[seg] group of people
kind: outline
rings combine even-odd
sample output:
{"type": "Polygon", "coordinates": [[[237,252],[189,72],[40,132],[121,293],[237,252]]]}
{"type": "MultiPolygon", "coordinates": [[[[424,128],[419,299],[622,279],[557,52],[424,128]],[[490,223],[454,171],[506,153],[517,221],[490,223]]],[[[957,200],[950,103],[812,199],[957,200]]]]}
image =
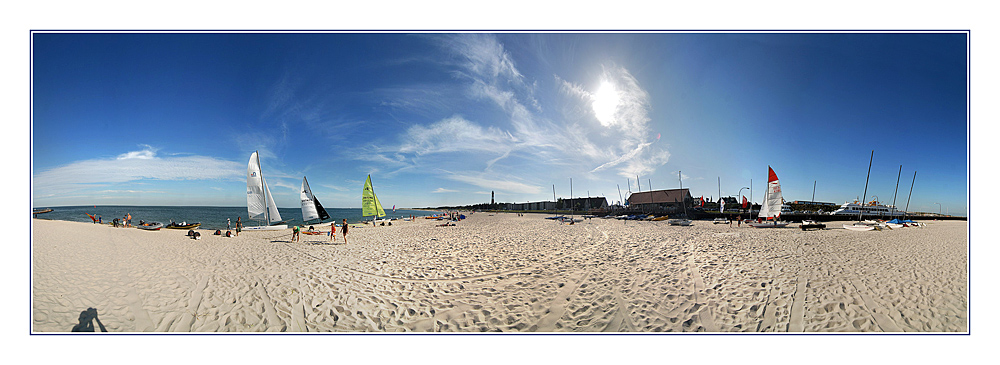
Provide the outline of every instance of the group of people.
{"type": "MultiPolygon", "coordinates": [[[[130,213],[127,213],[125,217],[119,218],[115,218],[113,221],[113,226],[117,228],[118,227],[122,227],[126,228],[131,227],[131,218],[132,218],[130,213]]],[[[102,221],[100,216],[98,216],[98,217],[98,222],[102,221]]]]}
{"type": "MultiPolygon", "coordinates": [[[[347,244],[348,224],[346,218],[342,220],[341,233],[344,239],[344,243],[347,244]]],[[[292,242],[298,242],[300,237],[300,232],[302,228],[296,224],[293,228],[292,238],[292,242]]],[[[329,234],[331,244],[334,240],[335,234],[337,230],[334,220],[330,225],[330,230],[329,234]]],[[[314,229],[310,225],[310,230],[314,229]]]]}

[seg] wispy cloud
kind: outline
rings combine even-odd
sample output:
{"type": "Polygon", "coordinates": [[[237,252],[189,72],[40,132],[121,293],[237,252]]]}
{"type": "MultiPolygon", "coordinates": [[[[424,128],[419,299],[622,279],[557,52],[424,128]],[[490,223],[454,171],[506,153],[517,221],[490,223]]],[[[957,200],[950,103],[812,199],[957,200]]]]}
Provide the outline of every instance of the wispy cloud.
{"type": "Polygon", "coordinates": [[[454,193],[459,191],[455,190],[454,190],[442,188],[437,188],[437,189],[431,192],[432,193],[454,193]]]}
{"type": "Polygon", "coordinates": [[[42,196],[53,194],[60,195],[80,190],[122,183],[137,183],[144,180],[240,180],[244,178],[245,167],[242,163],[195,155],[161,158],[156,155],[157,149],[143,144],[143,150],[126,152],[113,159],[96,159],[79,161],[36,173],[33,178],[33,187],[35,194],[42,196]]]}
{"type": "Polygon", "coordinates": [[[537,194],[543,191],[541,187],[532,185],[518,181],[520,178],[512,176],[501,176],[493,174],[480,174],[454,173],[443,171],[446,173],[443,177],[448,179],[465,183],[489,189],[493,189],[512,193],[529,194],[537,194]]]}

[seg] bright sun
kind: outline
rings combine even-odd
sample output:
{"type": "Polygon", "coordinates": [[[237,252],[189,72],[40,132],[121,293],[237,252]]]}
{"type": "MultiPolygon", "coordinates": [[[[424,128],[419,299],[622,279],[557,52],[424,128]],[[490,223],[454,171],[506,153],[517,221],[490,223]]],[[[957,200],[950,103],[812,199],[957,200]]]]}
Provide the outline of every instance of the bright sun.
{"type": "Polygon", "coordinates": [[[592,95],[593,101],[592,106],[596,117],[603,126],[609,126],[615,123],[614,115],[619,103],[619,96],[614,84],[604,80],[596,93],[592,95]]]}

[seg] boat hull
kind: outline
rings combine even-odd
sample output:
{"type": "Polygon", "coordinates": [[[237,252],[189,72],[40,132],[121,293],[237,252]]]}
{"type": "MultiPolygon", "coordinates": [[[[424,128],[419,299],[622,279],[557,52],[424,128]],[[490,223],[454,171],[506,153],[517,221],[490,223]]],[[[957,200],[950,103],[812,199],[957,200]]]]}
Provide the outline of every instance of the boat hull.
{"type": "Polygon", "coordinates": [[[284,230],[288,228],[288,226],[286,225],[277,225],[273,226],[258,226],[244,227],[243,230],[251,231],[260,230],[260,231],[267,230],[284,230]]]}
{"type": "Polygon", "coordinates": [[[785,222],[765,222],[763,223],[752,223],[748,224],[752,227],[757,228],[783,228],[785,227],[789,224],[785,222]]]}
{"type": "Polygon", "coordinates": [[[679,226],[689,226],[693,225],[691,220],[683,219],[672,219],[668,221],[669,226],[670,225],[679,226]]]}
{"type": "Polygon", "coordinates": [[[812,229],[821,230],[826,228],[826,224],[803,224],[799,227],[803,230],[808,230],[812,229]]]}
{"type": "Polygon", "coordinates": [[[875,226],[859,225],[843,225],[844,228],[849,230],[856,231],[868,231],[875,230],[875,226]]]}
{"type": "Polygon", "coordinates": [[[192,223],[194,224],[180,225],[172,224],[168,224],[168,225],[163,227],[163,228],[170,229],[193,229],[198,227],[202,224],[200,223],[192,223]]]}
{"type": "Polygon", "coordinates": [[[144,230],[148,230],[152,231],[159,230],[163,227],[163,223],[152,222],[146,225],[137,225],[136,228],[144,230]]]}

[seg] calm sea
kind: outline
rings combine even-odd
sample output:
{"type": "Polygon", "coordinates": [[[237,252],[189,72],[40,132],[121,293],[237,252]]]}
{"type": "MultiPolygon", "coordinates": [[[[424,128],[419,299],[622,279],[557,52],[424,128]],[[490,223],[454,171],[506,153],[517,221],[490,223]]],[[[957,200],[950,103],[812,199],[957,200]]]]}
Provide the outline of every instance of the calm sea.
{"type": "MultiPolygon", "coordinates": [[[[83,222],[93,222],[86,214],[101,216],[104,223],[109,223],[115,218],[122,218],[127,214],[131,214],[133,224],[138,224],[139,220],[159,222],[166,224],[171,221],[193,223],[198,222],[202,223],[200,229],[225,229],[227,217],[231,220],[234,230],[237,217],[242,217],[244,224],[248,226],[259,225],[259,223],[248,219],[247,207],[173,206],[76,206],[50,207],[54,211],[48,213],[40,214],[36,217],[43,219],[83,222]]],[[[339,222],[346,218],[349,223],[356,223],[366,220],[371,220],[372,217],[363,217],[361,208],[326,208],[332,220],[339,222]]],[[[278,208],[281,217],[290,225],[302,224],[301,208],[278,208]]],[[[386,218],[396,218],[414,216],[431,216],[434,212],[402,209],[397,209],[394,214],[391,210],[386,210],[386,218]]]]}

